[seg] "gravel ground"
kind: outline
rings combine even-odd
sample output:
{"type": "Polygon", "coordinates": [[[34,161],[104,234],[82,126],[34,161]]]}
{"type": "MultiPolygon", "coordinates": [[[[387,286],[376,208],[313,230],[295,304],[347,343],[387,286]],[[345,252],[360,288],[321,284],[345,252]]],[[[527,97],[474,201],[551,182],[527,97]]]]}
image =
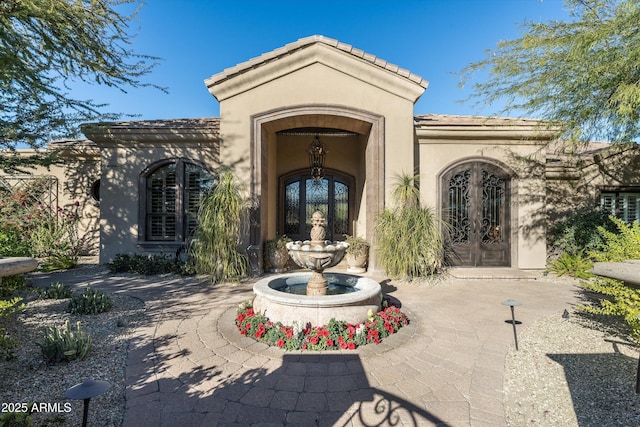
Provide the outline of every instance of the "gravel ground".
{"type": "Polygon", "coordinates": [[[110,312],[94,315],[70,315],[66,310],[70,299],[54,300],[37,299],[33,294],[26,301],[26,308],[16,316],[9,319],[0,319],[0,327],[4,327],[11,336],[18,341],[19,348],[15,351],[16,358],[9,361],[0,360],[0,395],[1,411],[6,412],[12,404],[27,404],[31,408],[34,402],[50,404],[44,412],[33,413],[34,426],[78,426],[82,423],[83,403],[66,399],[64,395],[67,389],[88,379],[106,380],[111,384],[111,389],[90,401],[88,425],[118,426],[122,424],[125,405],[125,368],[127,344],[136,323],[143,317],[144,303],[137,299],[125,296],[111,295],[114,306],[110,312]],[[43,328],[53,326],[63,327],[67,319],[74,328],[77,321],[81,323],[82,329],[92,337],[92,348],[85,360],[47,366],[36,343],[43,341],[43,328]]]}
{"type": "Polygon", "coordinates": [[[506,415],[509,426],[534,426],[565,427],[640,426],[640,395],[635,393],[636,373],[638,365],[638,347],[611,333],[622,328],[610,318],[600,318],[597,322],[581,314],[571,313],[569,318],[563,318],[561,313],[541,320],[519,332],[519,352],[512,346],[505,360],[504,385],[506,415]]]}

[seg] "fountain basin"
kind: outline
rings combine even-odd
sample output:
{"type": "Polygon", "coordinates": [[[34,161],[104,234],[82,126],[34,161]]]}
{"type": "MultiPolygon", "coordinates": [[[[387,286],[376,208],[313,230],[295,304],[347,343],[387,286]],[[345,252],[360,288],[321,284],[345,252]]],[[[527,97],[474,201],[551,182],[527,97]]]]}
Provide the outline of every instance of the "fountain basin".
{"type": "Polygon", "coordinates": [[[354,324],[367,322],[369,309],[374,313],[380,310],[382,295],[380,284],[372,279],[354,275],[339,273],[324,273],[330,286],[340,286],[349,287],[348,292],[334,295],[302,295],[284,292],[283,289],[289,286],[298,286],[307,283],[312,273],[293,273],[268,277],[256,282],[253,289],[255,296],[253,304],[254,310],[263,314],[273,322],[279,322],[290,327],[296,322],[313,326],[322,326],[327,324],[332,318],[354,324]]]}

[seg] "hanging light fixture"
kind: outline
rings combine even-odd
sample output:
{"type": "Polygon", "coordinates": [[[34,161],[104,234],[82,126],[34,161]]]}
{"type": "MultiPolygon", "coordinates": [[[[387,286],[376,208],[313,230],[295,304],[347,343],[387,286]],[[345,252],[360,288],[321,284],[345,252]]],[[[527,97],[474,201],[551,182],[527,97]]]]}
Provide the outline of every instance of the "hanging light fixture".
{"type": "Polygon", "coordinates": [[[323,144],[318,135],[316,135],[312,142],[309,145],[307,149],[311,171],[311,176],[316,182],[324,178],[324,163],[327,152],[325,145],[323,144]]]}

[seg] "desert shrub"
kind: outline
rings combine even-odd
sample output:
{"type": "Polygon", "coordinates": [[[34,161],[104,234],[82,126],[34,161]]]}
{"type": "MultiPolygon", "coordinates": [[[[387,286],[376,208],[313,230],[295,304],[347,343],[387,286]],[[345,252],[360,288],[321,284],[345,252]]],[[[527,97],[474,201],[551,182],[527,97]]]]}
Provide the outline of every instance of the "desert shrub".
{"type": "Polygon", "coordinates": [[[0,427],[32,427],[33,425],[32,416],[30,411],[23,412],[8,412],[0,415],[0,427]]]}
{"type": "Polygon", "coordinates": [[[14,349],[17,348],[17,342],[10,336],[6,332],[4,328],[0,328],[0,358],[6,360],[11,360],[15,358],[14,349]]]}
{"type": "Polygon", "coordinates": [[[40,296],[46,299],[64,299],[72,297],[72,290],[70,286],[61,282],[57,282],[52,284],[47,288],[41,291],[40,296]]]}
{"type": "Polygon", "coordinates": [[[557,253],[565,252],[571,255],[576,255],[581,252],[587,253],[602,246],[604,242],[603,234],[599,231],[599,227],[611,232],[616,232],[616,226],[607,213],[593,208],[586,208],[578,211],[554,227],[550,230],[550,235],[552,243],[553,251],[557,253]]]}
{"type": "Polygon", "coordinates": [[[190,251],[197,273],[208,275],[212,283],[217,283],[225,281],[237,281],[247,276],[249,268],[248,258],[241,244],[242,229],[247,211],[247,205],[241,193],[240,187],[230,170],[220,174],[220,180],[210,193],[205,196],[201,203],[198,215],[198,226],[195,237],[190,246],[190,251]]]}
{"type": "Polygon", "coordinates": [[[615,225],[617,231],[611,231],[604,227],[597,227],[604,241],[599,247],[589,252],[589,256],[596,261],[618,262],[633,259],[640,259],[640,224],[637,220],[630,224],[626,223],[621,219],[611,216],[610,219],[615,225]]]}
{"type": "Polygon", "coordinates": [[[95,289],[89,286],[85,290],[82,294],[73,297],[69,303],[69,312],[72,314],[97,314],[109,311],[114,306],[109,296],[99,289],[95,289]]]}
{"type": "MultiPolygon", "coordinates": [[[[640,342],[640,301],[640,290],[624,285],[622,281],[599,277],[595,277],[582,283],[585,288],[605,296],[597,306],[582,306],[585,311],[595,314],[619,316],[623,318],[631,329],[632,338],[640,342]]],[[[603,237],[604,243],[597,249],[590,251],[589,256],[596,261],[613,262],[619,262],[631,259],[640,259],[640,225],[637,221],[629,224],[618,218],[610,217],[617,229],[618,233],[607,230],[603,227],[599,227],[599,231],[603,237]]]]}
{"type": "Polygon", "coordinates": [[[191,260],[182,261],[176,258],[161,254],[151,255],[146,255],[136,254],[132,255],[126,254],[117,254],[114,258],[112,262],[107,264],[108,271],[113,274],[122,273],[133,273],[143,275],[152,275],[173,273],[185,276],[194,274],[191,264],[191,260]]]}
{"type": "Polygon", "coordinates": [[[548,263],[548,270],[555,273],[559,276],[566,275],[582,279],[587,279],[592,277],[591,269],[594,267],[591,261],[583,255],[583,252],[579,252],[575,254],[572,254],[568,252],[563,252],[556,258],[548,263]]]}
{"type": "Polygon", "coordinates": [[[25,288],[27,284],[26,278],[23,275],[19,274],[15,275],[3,277],[0,283],[0,298],[11,296],[15,292],[21,290],[25,288]]]}
{"type": "Polygon", "coordinates": [[[83,332],[79,321],[74,332],[67,320],[64,328],[52,327],[46,329],[45,334],[44,341],[36,344],[41,348],[42,354],[47,364],[54,364],[62,361],[83,360],[88,354],[91,347],[91,338],[83,332]]]}
{"type": "Polygon", "coordinates": [[[31,256],[43,258],[42,268],[47,271],[70,268],[76,265],[83,241],[78,235],[77,227],[79,219],[78,214],[78,202],[63,207],[57,206],[50,206],[43,202],[48,194],[50,182],[47,177],[32,179],[20,187],[15,189],[4,187],[0,189],[0,237],[0,254],[7,256],[31,256]]]}
{"type": "Polygon", "coordinates": [[[640,320],[637,315],[640,315],[640,290],[624,285],[622,281],[615,280],[601,277],[594,277],[592,280],[581,283],[585,288],[605,296],[606,298],[601,299],[599,305],[584,306],[580,306],[581,309],[589,313],[601,315],[619,316],[624,320],[631,329],[631,337],[640,343],[640,320]]]}
{"type": "Polygon", "coordinates": [[[375,229],[377,240],[376,249],[379,261],[386,272],[391,278],[410,279],[428,276],[438,271],[442,266],[444,254],[443,224],[432,207],[425,207],[421,205],[418,187],[418,176],[401,175],[397,176],[393,192],[395,207],[391,209],[387,208],[378,216],[375,229]]]}

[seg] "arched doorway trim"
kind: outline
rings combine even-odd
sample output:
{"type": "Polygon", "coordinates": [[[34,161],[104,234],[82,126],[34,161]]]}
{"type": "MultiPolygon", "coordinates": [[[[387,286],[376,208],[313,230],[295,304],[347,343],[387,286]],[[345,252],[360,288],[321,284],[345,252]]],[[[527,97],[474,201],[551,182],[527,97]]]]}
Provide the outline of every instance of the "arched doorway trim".
{"type": "MultiPolygon", "coordinates": [[[[336,128],[355,132],[366,137],[365,158],[365,187],[366,213],[365,233],[369,241],[373,243],[375,226],[374,221],[376,216],[384,207],[384,144],[384,116],[370,112],[341,105],[309,104],[303,105],[284,107],[257,114],[251,117],[251,173],[250,194],[254,205],[250,226],[250,251],[255,274],[262,272],[262,243],[266,237],[267,221],[277,219],[268,217],[262,206],[267,206],[268,184],[267,168],[269,135],[283,129],[307,126],[336,128]]],[[[375,260],[371,259],[370,265],[374,266],[375,260]]]]}

